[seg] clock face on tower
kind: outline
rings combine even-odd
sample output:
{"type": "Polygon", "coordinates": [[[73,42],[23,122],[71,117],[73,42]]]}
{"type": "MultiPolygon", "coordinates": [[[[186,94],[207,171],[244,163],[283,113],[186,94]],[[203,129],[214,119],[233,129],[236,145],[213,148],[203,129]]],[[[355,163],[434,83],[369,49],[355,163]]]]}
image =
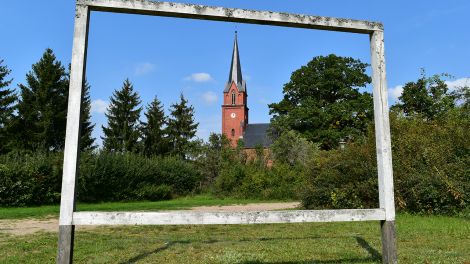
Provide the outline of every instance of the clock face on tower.
{"type": "Polygon", "coordinates": [[[236,118],[236,114],[235,113],[231,113],[230,117],[231,115],[231,118],[236,118]]]}

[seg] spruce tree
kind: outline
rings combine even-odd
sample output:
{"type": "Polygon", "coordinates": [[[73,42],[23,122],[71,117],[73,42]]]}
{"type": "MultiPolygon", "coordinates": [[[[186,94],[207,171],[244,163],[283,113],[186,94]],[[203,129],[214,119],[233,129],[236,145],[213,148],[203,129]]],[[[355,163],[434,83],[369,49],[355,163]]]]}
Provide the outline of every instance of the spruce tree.
{"type": "Polygon", "coordinates": [[[18,104],[18,116],[15,125],[16,145],[22,148],[34,150],[41,149],[47,151],[58,151],[63,149],[65,138],[68,89],[69,84],[68,75],[65,69],[55,56],[51,49],[46,49],[42,57],[37,63],[32,65],[32,69],[26,76],[26,84],[19,84],[21,98],[18,104]]]}
{"type": "Polygon", "coordinates": [[[153,101],[147,106],[147,111],[145,114],[147,121],[145,122],[141,122],[142,130],[143,151],[145,155],[150,156],[163,155],[167,153],[168,149],[167,139],[165,131],[165,126],[167,122],[164,111],[163,107],[160,101],[155,97],[153,101]]]}
{"type": "Polygon", "coordinates": [[[138,149],[138,141],[140,137],[139,122],[140,113],[142,108],[138,106],[141,102],[138,93],[134,91],[133,84],[127,79],[123,82],[123,87],[119,90],[114,91],[113,95],[110,99],[111,102],[106,115],[108,119],[108,127],[103,127],[104,136],[103,141],[104,149],[108,151],[125,152],[136,152],[138,149]]]}
{"type": "Polygon", "coordinates": [[[90,87],[89,82],[85,81],[83,93],[82,107],[81,122],[81,128],[80,151],[91,151],[98,147],[94,144],[94,140],[95,140],[92,136],[92,132],[95,126],[95,125],[91,123],[91,106],[90,91],[90,87]]]}
{"type": "Polygon", "coordinates": [[[7,152],[9,143],[8,131],[10,127],[13,116],[14,108],[14,104],[17,100],[16,95],[13,90],[9,89],[8,88],[12,81],[11,79],[7,79],[7,77],[11,72],[6,65],[2,65],[4,61],[0,59],[0,154],[7,152]]]}
{"type": "Polygon", "coordinates": [[[172,154],[180,156],[185,158],[191,149],[193,144],[192,140],[195,136],[197,130],[198,124],[194,120],[194,109],[192,106],[188,106],[188,101],[184,97],[182,93],[180,96],[180,102],[175,104],[171,105],[171,115],[168,121],[168,132],[170,148],[172,154]]]}

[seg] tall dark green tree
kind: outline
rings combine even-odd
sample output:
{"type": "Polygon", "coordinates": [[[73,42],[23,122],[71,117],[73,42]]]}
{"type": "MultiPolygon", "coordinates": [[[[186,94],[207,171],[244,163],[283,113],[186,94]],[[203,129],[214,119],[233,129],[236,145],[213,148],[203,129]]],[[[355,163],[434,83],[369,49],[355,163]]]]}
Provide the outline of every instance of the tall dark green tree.
{"type": "Polygon", "coordinates": [[[110,99],[110,104],[106,116],[108,119],[108,123],[107,127],[103,127],[104,136],[103,140],[104,149],[108,151],[123,152],[137,152],[139,148],[138,143],[140,136],[139,119],[142,108],[139,106],[141,102],[139,95],[134,89],[132,83],[127,79],[123,82],[123,87],[119,90],[114,91],[113,95],[110,99]]]}
{"type": "Polygon", "coordinates": [[[368,124],[372,120],[373,112],[372,97],[369,93],[358,91],[372,81],[366,73],[367,64],[352,58],[341,57],[333,55],[315,57],[308,64],[293,72],[290,81],[283,87],[284,98],[278,103],[269,104],[270,112],[273,116],[272,124],[278,131],[293,130],[298,132],[309,141],[320,143],[323,149],[330,149],[336,147],[341,138],[347,138],[354,140],[360,138],[366,133],[368,124]]]}
{"type": "Polygon", "coordinates": [[[451,109],[455,108],[455,95],[449,92],[449,88],[445,82],[441,77],[445,77],[447,75],[435,75],[429,78],[428,78],[423,70],[421,77],[415,82],[410,82],[404,85],[402,95],[398,98],[399,102],[393,106],[393,109],[398,109],[404,112],[406,115],[411,116],[419,115],[429,120],[433,119],[446,113],[451,109]]]}
{"type": "Polygon", "coordinates": [[[147,121],[145,122],[141,122],[142,135],[143,151],[145,155],[150,156],[165,155],[168,151],[168,141],[165,130],[166,128],[167,119],[165,115],[163,107],[160,101],[155,97],[153,101],[147,106],[147,110],[145,114],[147,121]]]}
{"type": "Polygon", "coordinates": [[[11,124],[15,107],[15,103],[17,99],[16,95],[13,90],[9,89],[8,88],[12,81],[11,79],[7,79],[7,77],[12,71],[5,65],[3,65],[4,60],[0,60],[0,154],[5,153],[8,149],[9,143],[9,137],[8,133],[11,126],[11,124]]]}
{"type": "Polygon", "coordinates": [[[32,69],[26,76],[26,84],[19,84],[21,98],[18,104],[18,115],[15,124],[16,145],[21,148],[33,150],[56,151],[62,150],[64,146],[66,119],[68,88],[69,84],[68,75],[61,62],[56,59],[56,57],[51,49],[46,49],[42,57],[37,63],[32,65],[32,69]]]}
{"type": "Polygon", "coordinates": [[[194,138],[197,131],[198,123],[194,119],[194,110],[193,106],[188,105],[188,101],[184,97],[182,93],[180,96],[180,102],[175,104],[171,105],[171,115],[168,120],[168,134],[170,150],[173,155],[178,155],[186,159],[194,145],[192,141],[194,138]]]}
{"type": "Polygon", "coordinates": [[[90,91],[90,87],[89,82],[85,81],[83,93],[82,107],[81,122],[81,128],[80,151],[91,151],[96,149],[95,140],[92,136],[92,133],[95,126],[91,121],[91,106],[90,91]]]}

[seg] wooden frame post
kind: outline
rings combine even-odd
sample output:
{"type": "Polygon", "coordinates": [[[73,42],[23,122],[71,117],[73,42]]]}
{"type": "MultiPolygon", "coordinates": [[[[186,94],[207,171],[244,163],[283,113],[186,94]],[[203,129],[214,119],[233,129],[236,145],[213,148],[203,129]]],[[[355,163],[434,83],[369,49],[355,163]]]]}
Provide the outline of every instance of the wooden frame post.
{"type": "Polygon", "coordinates": [[[89,17],[89,6],[76,4],[76,10],[74,34],[72,57],[70,77],[69,96],[67,115],[66,138],[65,142],[63,172],[60,212],[59,225],[59,233],[57,263],[62,264],[72,264],[73,254],[74,232],[73,215],[75,208],[76,185],[78,172],[80,141],[80,122],[82,103],[82,96],[86,67],[86,57],[89,17]]]}
{"type": "Polygon", "coordinates": [[[393,186],[392,159],[387,88],[385,64],[383,27],[381,23],[357,20],[249,10],[143,0],[124,1],[120,0],[76,0],[76,11],[69,93],[60,212],[57,264],[69,264],[73,262],[74,225],[161,225],[248,224],[356,221],[381,221],[383,263],[390,264],[397,263],[397,256],[395,226],[395,212],[393,186]],[[375,128],[380,208],[370,209],[319,210],[301,210],[266,212],[196,212],[75,212],[75,192],[78,172],[80,136],[80,121],[83,86],[85,78],[87,43],[90,11],[134,14],[245,23],[355,33],[370,35],[375,128]]]}
{"type": "Polygon", "coordinates": [[[374,113],[378,175],[380,208],[385,209],[385,219],[381,221],[383,263],[397,263],[397,257],[395,227],[395,208],[394,199],[393,176],[392,164],[391,141],[389,118],[388,96],[387,87],[385,62],[384,41],[384,32],[378,30],[371,33],[371,57],[373,89],[374,113]]]}

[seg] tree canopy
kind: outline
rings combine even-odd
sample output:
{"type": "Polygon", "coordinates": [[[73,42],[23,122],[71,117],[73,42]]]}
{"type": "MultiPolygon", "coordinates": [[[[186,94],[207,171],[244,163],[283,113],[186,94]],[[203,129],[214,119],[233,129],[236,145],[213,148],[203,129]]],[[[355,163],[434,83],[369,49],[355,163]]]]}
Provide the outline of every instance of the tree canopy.
{"type": "Polygon", "coordinates": [[[283,89],[284,97],[280,102],[268,105],[273,116],[272,124],[278,131],[293,130],[298,132],[309,141],[320,143],[323,149],[331,149],[336,147],[341,138],[347,138],[351,140],[356,140],[362,137],[367,130],[368,123],[372,120],[373,112],[372,94],[359,91],[372,81],[366,73],[367,64],[353,58],[341,57],[332,54],[327,56],[314,57],[308,64],[293,72],[289,82],[285,84],[283,89]]]}
{"type": "Polygon", "coordinates": [[[17,99],[16,95],[13,90],[8,88],[12,81],[11,79],[7,79],[7,77],[12,71],[5,65],[3,65],[4,60],[0,60],[0,154],[6,151],[9,144],[8,130],[11,124],[15,107],[15,103],[17,99]]]}
{"type": "Polygon", "coordinates": [[[139,106],[141,102],[138,93],[134,89],[132,84],[127,78],[123,84],[122,89],[113,91],[113,95],[110,99],[111,102],[108,109],[107,113],[105,114],[108,119],[108,123],[107,127],[103,127],[104,136],[103,140],[104,149],[108,151],[125,152],[138,151],[138,141],[140,137],[139,120],[142,108],[139,106]]]}
{"type": "Polygon", "coordinates": [[[51,49],[46,49],[41,59],[36,63],[32,65],[32,69],[26,76],[26,84],[19,84],[21,98],[18,104],[18,114],[15,123],[15,134],[16,138],[15,143],[17,147],[32,150],[59,151],[63,149],[65,140],[65,131],[69,81],[67,72],[61,62],[56,59],[56,57],[51,49]]]}
{"type": "Polygon", "coordinates": [[[167,137],[165,129],[166,129],[167,119],[165,115],[162,103],[161,103],[156,96],[153,101],[147,106],[147,110],[145,114],[147,121],[145,122],[141,122],[143,149],[144,154],[148,156],[160,156],[166,154],[168,151],[168,146],[167,137]]]}
{"type": "Polygon", "coordinates": [[[168,120],[168,134],[170,146],[171,153],[181,156],[185,159],[192,147],[193,142],[192,141],[196,134],[198,125],[199,125],[194,119],[194,107],[188,104],[188,99],[187,101],[182,93],[180,96],[180,102],[171,105],[171,115],[168,120]]]}
{"type": "Polygon", "coordinates": [[[80,151],[91,151],[96,149],[95,140],[92,136],[92,133],[95,126],[91,121],[91,106],[90,91],[90,87],[89,82],[85,81],[83,93],[82,109],[81,120],[81,128],[80,151]]]}
{"type": "Polygon", "coordinates": [[[421,77],[415,82],[409,82],[404,85],[402,94],[398,99],[400,101],[391,108],[395,110],[400,110],[404,112],[404,114],[409,116],[420,115],[429,120],[433,119],[447,112],[455,107],[455,102],[456,96],[450,92],[447,83],[441,78],[448,75],[435,75],[428,78],[423,70],[421,77]]]}

